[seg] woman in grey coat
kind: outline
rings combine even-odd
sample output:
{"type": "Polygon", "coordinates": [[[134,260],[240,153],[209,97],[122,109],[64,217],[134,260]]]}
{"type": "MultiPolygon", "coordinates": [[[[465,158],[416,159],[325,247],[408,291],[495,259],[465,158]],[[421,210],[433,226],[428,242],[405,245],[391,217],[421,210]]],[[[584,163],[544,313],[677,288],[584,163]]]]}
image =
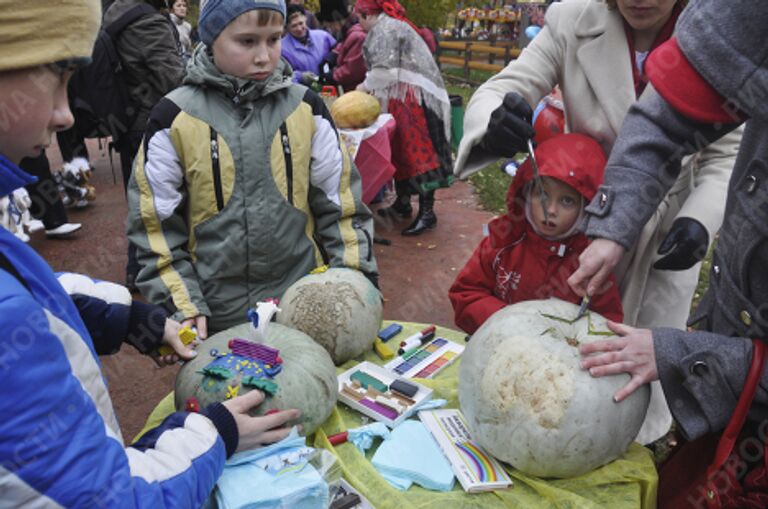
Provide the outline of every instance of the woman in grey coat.
{"type": "MultiPolygon", "coordinates": [[[[599,342],[582,347],[582,364],[594,377],[625,372],[631,375],[630,383],[614,395],[619,401],[643,384],[660,378],[667,401],[683,435],[690,439],[723,429],[734,411],[752,356],[751,338],[768,339],[768,137],[768,49],[763,28],[768,24],[768,3],[745,0],[698,0],[685,11],[678,22],[677,35],[649,58],[651,80],[658,93],[637,104],[628,115],[608,163],[604,186],[589,207],[587,234],[597,238],[580,258],[581,266],[568,281],[578,294],[598,291],[626,248],[630,246],[674,179],[682,156],[744,123],[744,134],[729,186],[724,220],[712,262],[710,287],[690,322],[701,329],[695,332],[667,328],[639,329],[617,324],[611,327],[621,338],[599,342]]],[[[752,407],[751,418],[764,417],[768,410],[768,375],[765,370],[752,407]]]]}

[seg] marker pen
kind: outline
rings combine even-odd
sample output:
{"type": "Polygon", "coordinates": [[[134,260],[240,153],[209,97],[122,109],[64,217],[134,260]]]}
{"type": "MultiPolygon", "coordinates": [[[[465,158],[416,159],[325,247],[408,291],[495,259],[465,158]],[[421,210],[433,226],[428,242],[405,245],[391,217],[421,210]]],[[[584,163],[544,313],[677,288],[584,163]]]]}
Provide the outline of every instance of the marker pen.
{"type": "Polygon", "coordinates": [[[427,328],[426,328],[420,332],[409,337],[400,343],[400,347],[398,351],[400,355],[407,351],[420,346],[434,336],[436,328],[437,327],[433,325],[427,328]]]}

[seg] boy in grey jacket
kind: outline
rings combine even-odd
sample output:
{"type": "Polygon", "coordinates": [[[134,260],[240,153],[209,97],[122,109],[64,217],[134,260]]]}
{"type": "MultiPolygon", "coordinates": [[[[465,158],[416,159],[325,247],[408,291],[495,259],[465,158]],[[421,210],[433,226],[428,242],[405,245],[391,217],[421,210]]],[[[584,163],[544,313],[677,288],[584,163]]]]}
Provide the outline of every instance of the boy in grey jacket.
{"type": "Polygon", "coordinates": [[[284,0],[209,0],[202,11],[199,27],[202,44],[194,50],[183,85],[163,98],[152,111],[130,184],[128,230],[130,240],[138,246],[142,268],[136,281],[145,297],[176,312],[176,319],[194,322],[200,335],[221,330],[246,321],[246,311],[264,298],[280,298],[289,285],[323,264],[360,270],[376,284],[377,271],[372,249],[373,223],[369,209],[362,203],[360,177],[343,146],[322,99],[308,88],[291,82],[292,69],[279,55],[285,8],[284,0]]]}
{"type": "MultiPolygon", "coordinates": [[[[632,375],[631,382],[614,396],[620,401],[641,384],[660,378],[670,408],[683,434],[690,439],[724,428],[732,414],[752,357],[751,338],[768,338],[768,147],[768,49],[763,28],[768,24],[768,3],[745,0],[700,0],[691,5],[679,19],[677,37],[649,56],[649,76],[659,94],[631,109],[609,161],[604,186],[590,206],[587,234],[598,238],[580,257],[581,266],[569,281],[575,292],[592,294],[601,289],[606,276],[635,239],[639,231],[673,181],[681,157],[746,121],[744,135],[730,182],[725,217],[713,258],[710,287],[691,321],[702,329],[696,333],[666,328],[642,330],[616,324],[611,327],[622,338],[585,345],[580,351],[585,356],[581,364],[595,376],[626,372],[632,375]]],[[[768,414],[768,375],[764,373],[752,409],[752,418],[768,414]]]]}

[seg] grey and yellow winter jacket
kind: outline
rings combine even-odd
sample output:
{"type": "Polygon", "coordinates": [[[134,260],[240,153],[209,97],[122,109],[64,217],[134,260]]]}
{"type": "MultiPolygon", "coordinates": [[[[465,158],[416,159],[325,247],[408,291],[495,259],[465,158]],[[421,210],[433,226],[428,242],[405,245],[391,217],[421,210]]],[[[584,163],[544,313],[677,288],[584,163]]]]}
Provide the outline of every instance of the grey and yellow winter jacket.
{"type": "Polygon", "coordinates": [[[341,141],[322,98],[305,87],[291,83],[291,66],[281,61],[273,76],[262,82],[248,81],[220,74],[202,45],[194,53],[183,85],[163,98],[152,111],[142,147],[137,155],[128,193],[129,207],[128,236],[138,247],[142,268],[136,281],[145,298],[177,311],[175,317],[209,316],[209,330],[215,331],[246,321],[246,310],[265,298],[280,297],[289,285],[326,261],[330,266],[355,268],[374,278],[378,272],[372,250],[373,222],[369,209],[361,202],[361,179],[341,141]]]}

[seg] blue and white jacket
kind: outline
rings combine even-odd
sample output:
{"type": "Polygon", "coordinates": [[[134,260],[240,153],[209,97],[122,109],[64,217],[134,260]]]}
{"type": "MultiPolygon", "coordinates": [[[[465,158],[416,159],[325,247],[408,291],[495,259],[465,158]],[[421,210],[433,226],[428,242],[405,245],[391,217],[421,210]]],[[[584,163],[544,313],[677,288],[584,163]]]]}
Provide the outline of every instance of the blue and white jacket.
{"type": "MultiPolygon", "coordinates": [[[[0,268],[0,505],[16,507],[105,507],[198,508],[206,500],[222,470],[226,459],[237,447],[237,427],[231,415],[220,403],[206,409],[205,415],[176,412],[130,447],[125,446],[100,367],[96,351],[110,352],[119,349],[117,338],[126,338],[144,314],[141,305],[108,302],[82,294],[93,285],[82,279],[68,277],[68,286],[80,285],[80,294],[73,301],[47,264],[31,248],[0,227],[0,258],[6,268],[0,268]],[[89,329],[95,333],[96,347],[89,329]]],[[[33,180],[0,154],[0,197],[33,180]]]]}

